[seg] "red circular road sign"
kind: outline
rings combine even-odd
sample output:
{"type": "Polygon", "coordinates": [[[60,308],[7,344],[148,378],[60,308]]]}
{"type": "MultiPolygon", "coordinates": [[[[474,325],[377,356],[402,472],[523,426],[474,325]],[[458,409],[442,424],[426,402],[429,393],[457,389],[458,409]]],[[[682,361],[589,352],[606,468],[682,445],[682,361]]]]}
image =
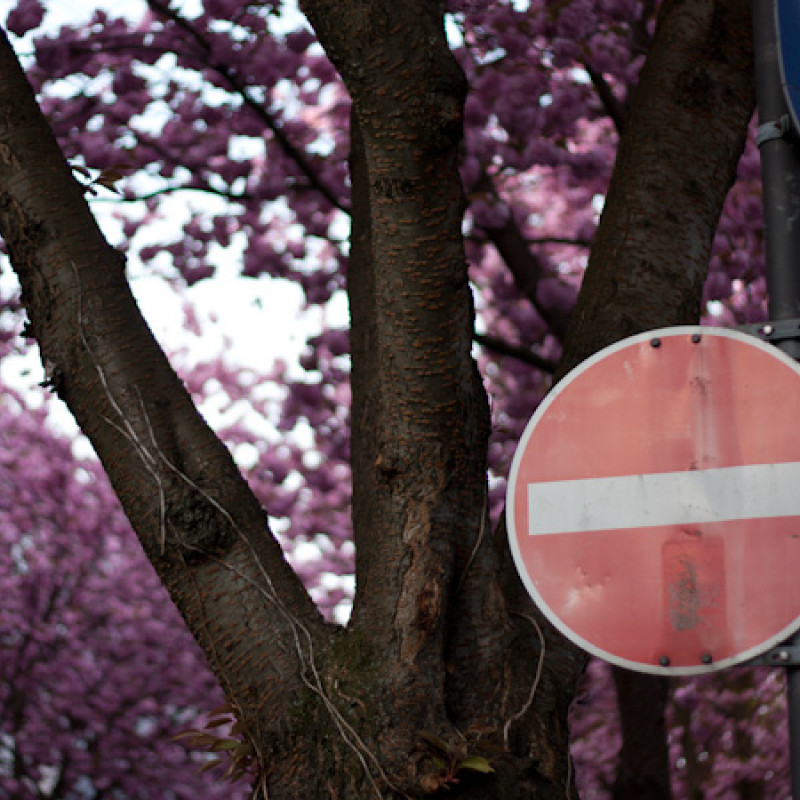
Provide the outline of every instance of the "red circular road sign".
{"type": "Polygon", "coordinates": [[[784,641],[800,624],[800,367],[784,353],[752,336],[730,330],[678,326],[637,335],[606,348],[577,367],[550,392],[527,425],[512,463],[507,496],[507,518],[510,543],[518,571],[530,594],[553,624],[582,648],[618,665],[653,674],[692,674],[721,669],[749,659],[784,641]]]}

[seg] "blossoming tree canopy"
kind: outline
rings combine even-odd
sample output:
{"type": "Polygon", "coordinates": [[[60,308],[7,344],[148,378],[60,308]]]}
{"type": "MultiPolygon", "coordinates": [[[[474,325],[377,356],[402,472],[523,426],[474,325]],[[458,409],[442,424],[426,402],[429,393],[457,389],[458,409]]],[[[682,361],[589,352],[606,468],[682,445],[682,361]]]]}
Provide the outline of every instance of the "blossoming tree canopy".
{"type": "Polygon", "coordinates": [[[3,588],[3,611],[0,623],[0,792],[15,798],[86,796],[120,793],[132,798],[150,797],[155,787],[164,786],[180,798],[238,796],[239,790],[200,772],[206,756],[192,753],[171,738],[223,699],[216,681],[145,559],[95,462],[75,462],[68,440],[51,433],[42,412],[24,411],[14,393],[6,392],[0,402],[0,542],[0,582],[3,588]]]}
{"type": "MultiPolygon", "coordinates": [[[[71,163],[123,192],[114,212],[122,221],[125,247],[163,275],[192,283],[213,274],[221,260],[240,260],[242,274],[297,280],[310,304],[324,304],[343,287],[350,190],[346,176],[349,100],[340,79],[301,17],[277,2],[242,11],[238,3],[208,2],[194,8],[157,1],[126,7],[125,16],[98,9],[88,24],[38,34],[37,27],[48,20],[44,5],[35,0],[17,3],[7,19],[10,31],[33,37],[35,61],[29,72],[71,163]],[[175,215],[175,195],[190,198],[182,211],[175,215]],[[170,224],[146,233],[166,217],[170,224]]],[[[525,417],[549,383],[529,362],[552,371],[586,261],[626,108],[652,34],[652,7],[629,2],[603,3],[573,0],[555,15],[542,3],[518,4],[471,2],[453,5],[447,28],[451,45],[470,83],[464,115],[466,143],[461,169],[468,200],[466,245],[479,314],[485,373],[502,423],[493,433],[493,466],[504,475],[525,417]],[[522,365],[506,353],[525,356],[522,365]]],[[[751,145],[739,166],[740,177],[718,228],[704,300],[712,303],[713,319],[725,325],[762,317],[764,293],[757,154],[751,145]]],[[[313,407],[322,401],[330,426],[342,427],[327,407],[322,386],[339,386],[347,378],[345,331],[327,328],[310,342],[306,377],[291,382],[283,429],[306,417],[316,431],[322,422],[313,407]]],[[[346,470],[341,437],[315,443],[346,470]]],[[[492,487],[495,508],[502,500],[502,486],[492,487]]]]}

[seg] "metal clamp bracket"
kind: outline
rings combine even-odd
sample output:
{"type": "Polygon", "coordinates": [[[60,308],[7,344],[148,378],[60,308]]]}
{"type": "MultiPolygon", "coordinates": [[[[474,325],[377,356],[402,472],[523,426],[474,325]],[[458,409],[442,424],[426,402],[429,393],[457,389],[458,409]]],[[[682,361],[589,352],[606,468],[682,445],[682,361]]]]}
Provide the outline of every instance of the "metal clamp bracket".
{"type": "Polygon", "coordinates": [[[760,124],[757,128],[756,143],[759,148],[767,142],[775,139],[788,138],[793,134],[793,130],[791,120],[788,114],[784,114],[778,119],[760,124]]]}
{"type": "Polygon", "coordinates": [[[737,326],[737,330],[756,336],[767,342],[774,343],[789,340],[800,340],[800,319],[795,318],[737,326]]]}
{"type": "Polygon", "coordinates": [[[787,667],[800,665],[800,645],[787,645],[789,644],[776,647],[753,659],[737,665],[743,667],[770,666],[787,667]]]}

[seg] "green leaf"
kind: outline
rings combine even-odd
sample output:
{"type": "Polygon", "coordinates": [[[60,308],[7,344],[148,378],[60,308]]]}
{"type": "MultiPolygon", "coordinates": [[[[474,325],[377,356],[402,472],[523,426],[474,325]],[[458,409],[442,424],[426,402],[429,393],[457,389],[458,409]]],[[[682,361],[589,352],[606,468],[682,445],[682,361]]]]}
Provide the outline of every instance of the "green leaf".
{"type": "Polygon", "coordinates": [[[204,764],[199,770],[200,774],[204,773],[215,767],[220,766],[222,763],[221,759],[213,759],[204,764]]]}
{"type": "Polygon", "coordinates": [[[206,730],[220,727],[231,722],[231,717],[216,717],[216,718],[207,720],[209,721],[204,726],[206,730]]]}
{"type": "Polygon", "coordinates": [[[195,736],[200,734],[201,732],[195,729],[186,729],[174,734],[171,738],[171,740],[175,741],[195,736]]]}
{"type": "Polygon", "coordinates": [[[218,716],[227,715],[235,716],[235,710],[231,704],[227,702],[214,708],[209,711],[208,714],[209,718],[218,716]]]}
{"type": "Polygon", "coordinates": [[[240,742],[238,746],[234,750],[231,757],[238,761],[245,759],[252,758],[255,754],[254,748],[250,742],[246,741],[247,742],[240,742]]]}
{"type": "Polygon", "coordinates": [[[124,177],[133,169],[133,165],[126,163],[116,163],[102,170],[100,174],[92,183],[110,189],[114,191],[118,191],[115,184],[124,177]]]}
{"type": "Polygon", "coordinates": [[[217,741],[218,737],[200,730],[184,730],[174,735],[172,739],[176,741],[183,739],[188,739],[193,747],[207,747],[217,741]]]}
{"type": "Polygon", "coordinates": [[[228,750],[233,750],[240,746],[241,742],[235,739],[229,739],[217,738],[209,749],[213,752],[225,751],[228,750]]]}
{"type": "Polygon", "coordinates": [[[479,772],[485,774],[493,773],[494,770],[488,760],[479,756],[472,756],[465,759],[458,764],[458,770],[464,769],[479,772]]]}
{"type": "Polygon", "coordinates": [[[233,783],[241,779],[245,774],[245,769],[239,764],[232,762],[222,777],[227,780],[233,783]]]}

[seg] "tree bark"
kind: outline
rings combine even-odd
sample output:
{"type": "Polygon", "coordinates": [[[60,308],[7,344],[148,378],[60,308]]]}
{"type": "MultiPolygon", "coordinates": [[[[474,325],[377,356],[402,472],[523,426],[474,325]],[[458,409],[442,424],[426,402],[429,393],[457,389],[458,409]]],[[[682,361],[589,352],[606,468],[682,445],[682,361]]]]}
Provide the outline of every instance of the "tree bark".
{"type": "MultiPolygon", "coordinates": [[[[433,2],[348,2],[350,26],[341,26],[342,3],[309,0],[302,5],[322,43],[342,75],[353,100],[351,136],[352,231],[348,283],[351,313],[353,514],[357,556],[358,590],[350,629],[387,656],[380,681],[397,695],[392,734],[402,753],[426,732],[437,736],[455,751],[466,746],[459,731],[466,732],[469,748],[494,748],[492,780],[458,784],[464,796],[525,797],[536,791],[564,796],[569,769],[564,718],[582,658],[559,638],[552,643],[553,664],[563,659],[564,682],[542,681],[535,698],[530,698],[542,649],[530,618],[534,613],[528,597],[504,598],[497,551],[488,524],[486,477],[488,410],[485,393],[470,353],[474,317],[461,231],[464,200],[458,169],[465,81],[444,40],[442,7],[433,2]],[[392,621],[377,627],[375,619],[392,621]]],[[[421,781],[437,785],[426,748],[414,755],[421,781]]]]}
{"type": "Polygon", "coordinates": [[[672,796],[670,776],[670,761],[667,740],[665,714],[669,687],[668,678],[637,673],[616,667],[612,671],[620,709],[622,736],[622,748],[612,796],[616,800],[669,800],[672,796]]]}
{"type": "Polygon", "coordinates": [[[732,185],[755,104],[755,94],[750,3],[745,0],[667,0],[660,10],[654,40],[632,101],[587,271],[573,316],[557,378],[601,348],[627,336],[662,326],[697,323],[712,241],[727,192],[732,185]]]}
{"type": "Polygon", "coordinates": [[[293,698],[311,678],[314,650],[325,637],[325,624],[267,528],[265,514],[235,466],[225,446],[206,425],[144,322],[126,283],[123,256],[106,243],[88,208],[81,185],[74,179],[4,34],[0,31],[0,229],[22,287],[22,298],[29,317],[27,333],[37,340],[49,384],[69,408],[96,451],[147,554],[207,656],[224,689],[248,729],[260,753],[286,728],[293,698]]]}

